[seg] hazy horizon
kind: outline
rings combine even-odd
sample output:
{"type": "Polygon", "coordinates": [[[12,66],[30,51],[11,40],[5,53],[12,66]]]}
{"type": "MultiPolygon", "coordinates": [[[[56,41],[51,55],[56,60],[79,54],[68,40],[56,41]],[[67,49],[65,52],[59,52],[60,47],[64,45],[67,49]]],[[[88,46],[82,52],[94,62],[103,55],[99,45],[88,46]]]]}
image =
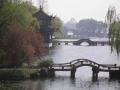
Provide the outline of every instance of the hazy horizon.
{"type": "MultiPolygon", "coordinates": [[[[47,6],[48,10],[48,11],[50,15],[55,15],[61,18],[61,19],[64,23],[68,21],[72,18],[73,18],[77,21],[81,20],[82,19],[94,19],[98,21],[103,21],[104,23],[105,19],[105,18],[107,11],[110,6],[114,6],[116,9],[118,15],[120,11],[120,1],[118,0],[68,0],[70,1],[66,0],[48,0],[48,4],[47,2],[48,8],[47,6]]],[[[33,0],[34,4],[34,5],[38,6],[38,0],[33,0]]]]}

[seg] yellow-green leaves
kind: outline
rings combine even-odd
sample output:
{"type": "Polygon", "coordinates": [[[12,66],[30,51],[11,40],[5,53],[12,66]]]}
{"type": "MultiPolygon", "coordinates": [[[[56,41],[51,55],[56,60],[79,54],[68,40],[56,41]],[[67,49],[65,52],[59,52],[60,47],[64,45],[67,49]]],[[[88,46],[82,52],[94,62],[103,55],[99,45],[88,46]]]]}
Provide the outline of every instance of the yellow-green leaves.
{"type": "Polygon", "coordinates": [[[112,52],[114,47],[115,48],[117,52],[118,55],[120,52],[120,22],[115,22],[111,24],[109,31],[109,37],[111,42],[112,52]]]}

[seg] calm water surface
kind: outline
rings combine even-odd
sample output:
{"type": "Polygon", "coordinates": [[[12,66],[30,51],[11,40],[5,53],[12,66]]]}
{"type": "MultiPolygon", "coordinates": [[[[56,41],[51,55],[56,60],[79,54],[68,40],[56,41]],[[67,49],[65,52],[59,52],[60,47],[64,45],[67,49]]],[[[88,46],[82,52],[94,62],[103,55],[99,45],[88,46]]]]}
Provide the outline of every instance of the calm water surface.
{"type": "MultiPolygon", "coordinates": [[[[95,82],[92,82],[91,78],[92,76],[92,71],[90,67],[81,67],[77,69],[76,73],[76,77],[75,79],[71,79],[70,76],[70,72],[56,72],[56,76],[55,78],[41,79],[33,81],[31,80],[26,81],[17,83],[17,86],[23,87],[23,90],[120,90],[120,84],[119,80],[113,81],[112,79],[110,82],[109,78],[109,74],[108,73],[104,73],[100,72],[99,75],[99,80],[95,82]]],[[[59,46],[54,49],[50,51],[49,56],[49,57],[53,58],[54,62],[57,63],[63,63],[68,62],[75,59],[86,58],[84,59],[89,59],[98,63],[103,64],[113,64],[117,63],[117,65],[120,65],[120,60],[117,56],[116,53],[112,53],[111,55],[110,47],[108,46],[75,46],[69,45],[71,46],[59,46]]],[[[13,84],[11,85],[15,86],[16,86],[16,82],[15,85],[13,84]]],[[[16,89],[14,90],[18,90],[20,89],[16,89]]],[[[22,90],[21,88],[20,90],[22,90]]]]}

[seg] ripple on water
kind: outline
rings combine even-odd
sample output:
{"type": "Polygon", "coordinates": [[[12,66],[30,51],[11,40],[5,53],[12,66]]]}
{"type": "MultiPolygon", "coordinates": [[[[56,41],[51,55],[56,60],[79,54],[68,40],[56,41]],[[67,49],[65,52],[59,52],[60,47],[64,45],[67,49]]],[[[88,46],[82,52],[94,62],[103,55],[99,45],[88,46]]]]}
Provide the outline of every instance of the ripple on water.
{"type": "MultiPolygon", "coordinates": [[[[104,73],[100,72],[99,75],[99,80],[95,82],[92,82],[91,78],[92,76],[92,71],[90,67],[80,67],[82,68],[78,68],[76,72],[76,77],[75,79],[71,79],[70,76],[70,72],[56,72],[56,76],[55,78],[51,78],[41,79],[33,81],[32,80],[24,81],[18,83],[18,86],[21,85],[24,87],[24,90],[120,90],[120,82],[116,80],[116,81],[111,80],[110,82],[109,78],[109,74],[108,73],[104,73]]],[[[98,63],[109,64],[107,63],[111,64],[118,63],[116,64],[120,65],[120,61],[118,57],[117,58],[116,53],[112,53],[111,55],[110,47],[108,46],[88,46],[58,46],[60,47],[56,47],[56,49],[50,51],[49,57],[53,58],[54,62],[57,63],[61,63],[68,62],[75,59],[82,58],[86,58],[94,61],[98,63]]],[[[13,83],[12,85],[14,85],[13,83]]]]}

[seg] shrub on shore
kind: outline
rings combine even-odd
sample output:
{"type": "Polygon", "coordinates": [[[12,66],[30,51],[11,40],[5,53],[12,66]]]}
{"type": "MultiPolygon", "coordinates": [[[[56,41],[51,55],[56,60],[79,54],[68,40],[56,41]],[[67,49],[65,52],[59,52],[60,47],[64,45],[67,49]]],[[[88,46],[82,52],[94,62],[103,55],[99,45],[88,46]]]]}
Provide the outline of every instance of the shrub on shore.
{"type": "Polygon", "coordinates": [[[49,67],[53,64],[53,60],[51,59],[47,60],[42,60],[38,65],[38,67],[42,68],[45,67],[45,68],[49,67]]]}
{"type": "Polygon", "coordinates": [[[36,72],[36,70],[30,69],[0,69],[0,80],[23,80],[31,78],[31,75],[36,72]]]}

